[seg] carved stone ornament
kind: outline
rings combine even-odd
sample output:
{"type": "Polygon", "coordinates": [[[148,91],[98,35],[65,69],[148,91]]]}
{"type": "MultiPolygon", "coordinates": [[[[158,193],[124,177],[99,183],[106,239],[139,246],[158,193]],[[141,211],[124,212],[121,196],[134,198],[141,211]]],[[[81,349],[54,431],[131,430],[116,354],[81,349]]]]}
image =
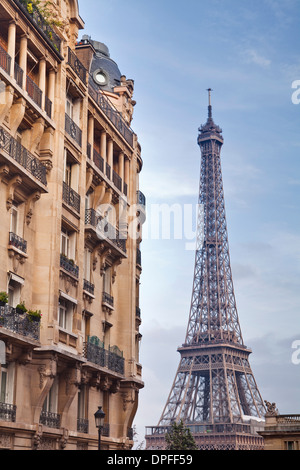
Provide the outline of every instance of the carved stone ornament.
{"type": "Polygon", "coordinates": [[[278,414],[278,410],[275,403],[271,403],[267,401],[265,401],[265,403],[267,410],[266,416],[268,417],[277,416],[278,414]]]}

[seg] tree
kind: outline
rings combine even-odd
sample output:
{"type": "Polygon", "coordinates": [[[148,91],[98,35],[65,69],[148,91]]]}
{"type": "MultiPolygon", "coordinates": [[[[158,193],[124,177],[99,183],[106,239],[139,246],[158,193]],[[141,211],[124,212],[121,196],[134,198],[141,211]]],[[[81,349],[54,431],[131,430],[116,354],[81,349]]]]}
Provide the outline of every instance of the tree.
{"type": "Polygon", "coordinates": [[[189,428],[184,425],[182,419],[179,423],[173,422],[170,429],[165,437],[167,444],[166,450],[198,450],[196,443],[192,434],[189,428]]]}

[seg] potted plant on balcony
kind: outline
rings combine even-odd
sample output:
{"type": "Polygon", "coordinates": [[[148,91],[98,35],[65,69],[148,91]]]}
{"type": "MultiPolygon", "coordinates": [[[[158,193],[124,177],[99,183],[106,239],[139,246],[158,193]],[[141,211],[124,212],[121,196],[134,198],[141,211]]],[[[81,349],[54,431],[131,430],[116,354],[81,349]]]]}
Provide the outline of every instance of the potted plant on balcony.
{"type": "Polygon", "coordinates": [[[8,294],[5,292],[0,292],[0,306],[5,306],[8,302],[8,294]]]}
{"type": "Polygon", "coordinates": [[[27,309],[26,309],[24,301],[21,302],[21,303],[16,306],[16,312],[21,315],[27,313],[27,309]]]}
{"type": "Polygon", "coordinates": [[[34,310],[36,311],[30,310],[27,312],[27,316],[30,321],[39,322],[41,321],[42,315],[40,310],[34,310]]]}

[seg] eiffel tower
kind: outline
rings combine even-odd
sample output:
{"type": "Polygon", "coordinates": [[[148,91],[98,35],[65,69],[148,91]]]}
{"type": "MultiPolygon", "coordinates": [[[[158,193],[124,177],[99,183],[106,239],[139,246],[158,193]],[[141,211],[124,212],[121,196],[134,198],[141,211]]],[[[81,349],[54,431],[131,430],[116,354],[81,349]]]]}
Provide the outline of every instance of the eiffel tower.
{"type": "Polygon", "coordinates": [[[256,433],[257,427],[262,426],[265,413],[265,408],[248,360],[251,350],[244,345],[238,317],[231,270],[226,219],[220,154],[223,143],[222,130],[212,121],[211,88],[209,91],[208,121],[199,128],[198,143],[201,150],[201,166],[197,234],[194,277],[190,312],[185,341],[178,350],[181,356],[179,365],[172,388],[158,425],[146,428],[146,449],[165,449],[164,436],[172,423],[182,421],[191,430],[199,450],[252,450],[263,449],[263,439],[256,433]]]}

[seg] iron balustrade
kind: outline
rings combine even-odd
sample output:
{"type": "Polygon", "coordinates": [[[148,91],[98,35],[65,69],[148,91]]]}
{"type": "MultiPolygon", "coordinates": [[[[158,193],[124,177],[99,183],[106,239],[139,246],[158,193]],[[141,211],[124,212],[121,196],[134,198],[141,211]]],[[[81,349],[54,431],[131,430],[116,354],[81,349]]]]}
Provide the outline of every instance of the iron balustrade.
{"type": "Polygon", "coordinates": [[[126,254],[126,237],[120,233],[118,229],[114,227],[108,222],[99,214],[93,209],[86,209],[85,218],[85,225],[92,225],[96,230],[99,239],[105,239],[109,240],[118,248],[126,254]]]}
{"type": "Polygon", "coordinates": [[[84,280],[84,290],[92,295],[94,295],[95,285],[85,279],[84,280]]]}
{"type": "Polygon", "coordinates": [[[78,125],[67,115],[69,114],[65,114],[65,129],[68,134],[77,142],[80,147],[82,146],[82,132],[78,125]]]}
{"type": "Polygon", "coordinates": [[[68,259],[65,255],[61,254],[60,257],[60,267],[62,268],[70,274],[77,278],[79,277],[79,268],[78,266],[74,264],[73,260],[68,259]]]}
{"type": "Polygon", "coordinates": [[[12,232],[10,232],[9,235],[9,246],[12,246],[23,252],[25,255],[27,252],[27,241],[26,241],[19,236],[12,232]]]}
{"type": "Polygon", "coordinates": [[[123,192],[126,197],[128,194],[128,186],[124,181],[124,185],[123,192]]]}
{"type": "Polygon", "coordinates": [[[16,333],[20,335],[34,340],[39,341],[40,337],[40,322],[31,321],[28,317],[26,313],[21,315],[17,313],[15,309],[8,305],[0,307],[0,327],[5,328],[11,332],[16,333]]]}
{"type": "Polygon", "coordinates": [[[109,305],[109,306],[113,308],[114,306],[114,298],[109,294],[105,292],[103,292],[102,297],[102,302],[109,305]]]}
{"type": "Polygon", "coordinates": [[[32,22],[38,29],[42,34],[49,44],[53,47],[56,52],[60,53],[61,47],[61,40],[59,36],[54,31],[49,23],[43,16],[36,5],[26,0],[14,0],[15,3],[21,8],[24,13],[32,22]],[[29,4],[31,6],[29,9],[29,4]]]}
{"type": "Polygon", "coordinates": [[[144,194],[139,190],[137,192],[137,204],[145,207],[146,205],[146,198],[144,194]]]}
{"type": "Polygon", "coordinates": [[[11,57],[4,49],[0,44],[0,67],[8,74],[10,74],[12,58],[11,57]]]}
{"type": "Polygon", "coordinates": [[[46,426],[51,428],[58,429],[60,428],[61,420],[61,418],[59,414],[43,410],[41,413],[40,418],[40,424],[42,424],[46,426]]]}
{"type": "Polygon", "coordinates": [[[113,105],[110,101],[103,93],[100,89],[95,89],[96,86],[93,81],[93,79],[90,75],[89,84],[89,94],[92,98],[98,105],[114,126],[124,138],[132,148],[133,146],[133,137],[134,133],[132,129],[128,125],[124,119],[121,114],[113,105]]]}
{"type": "Polygon", "coordinates": [[[119,191],[122,191],[122,180],[120,176],[113,170],[113,182],[115,186],[116,186],[118,190],[119,188],[119,191]]]}
{"type": "Polygon", "coordinates": [[[52,103],[50,99],[46,96],[45,97],[45,111],[47,115],[51,120],[52,117],[52,103]]]}
{"type": "Polygon", "coordinates": [[[141,254],[141,250],[139,249],[137,249],[136,252],[136,265],[140,266],[142,265],[142,261],[141,258],[142,258],[141,254]]]}
{"type": "Polygon", "coordinates": [[[88,419],[80,418],[78,418],[77,421],[77,431],[83,433],[88,434],[89,430],[89,423],[88,419]]]}
{"type": "Polygon", "coordinates": [[[105,437],[110,437],[110,425],[107,423],[106,422],[103,426],[102,432],[102,436],[105,437]]]}
{"type": "Polygon", "coordinates": [[[109,180],[111,179],[111,167],[107,162],[106,164],[106,175],[109,180]]]}
{"type": "Polygon", "coordinates": [[[103,174],[104,172],[104,160],[98,152],[94,149],[93,152],[93,160],[95,164],[100,170],[103,174]]]}
{"type": "Polygon", "coordinates": [[[63,183],[63,198],[64,202],[74,209],[75,209],[77,213],[80,213],[80,208],[81,198],[79,194],[64,182],[63,183]]]}
{"type": "Polygon", "coordinates": [[[28,171],[39,181],[46,186],[47,185],[46,172],[46,167],[24,147],[11,136],[4,128],[0,126],[0,151],[3,150],[18,163],[22,166],[28,171]]]}
{"type": "Polygon", "coordinates": [[[22,68],[15,62],[14,67],[14,77],[19,87],[22,88],[23,84],[23,80],[24,72],[22,68]]]}
{"type": "Polygon", "coordinates": [[[16,420],[16,409],[17,409],[15,405],[4,403],[0,402],[0,421],[13,422],[17,421],[16,420]]]}
{"type": "Polygon", "coordinates": [[[75,53],[69,48],[68,49],[68,64],[85,85],[86,84],[87,76],[87,71],[83,64],[81,62],[77,57],[75,53]]]}
{"type": "Polygon", "coordinates": [[[136,317],[141,318],[141,309],[138,307],[136,307],[136,317]]]}
{"type": "Polygon", "coordinates": [[[42,95],[43,95],[42,91],[36,84],[28,75],[26,78],[26,90],[31,99],[41,108],[42,106],[42,95]]]}
{"type": "Polygon", "coordinates": [[[93,341],[93,337],[88,339],[88,341],[84,345],[84,355],[87,360],[99,366],[108,368],[110,370],[120,374],[124,376],[125,366],[125,360],[122,353],[117,346],[109,347],[108,351],[104,347],[103,343],[99,341],[93,341]]]}

